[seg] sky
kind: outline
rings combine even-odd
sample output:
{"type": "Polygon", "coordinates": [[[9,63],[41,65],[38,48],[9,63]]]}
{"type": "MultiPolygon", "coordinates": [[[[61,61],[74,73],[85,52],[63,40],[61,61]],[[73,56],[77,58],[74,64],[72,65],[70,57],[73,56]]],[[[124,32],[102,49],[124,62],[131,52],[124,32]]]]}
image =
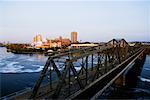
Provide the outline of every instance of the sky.
{"type": "Polygon", "coordinates": [[[64,38],[71,38],[71,32],[75,31],[78,32],[78,41],[85,42],[85,41],[94,42],[106,42],[114,38],[123,38],[129,41],[150,41],[150,0],[125,0],[121,1],[117,0],[108,0],[104,1],[100,0],[92,1],[94,0],[80,0],[74,1],[64,0],[60,1],[60,0],[55,1],[41,0],[4,0],[0,0],[0,42],[7,42],[7,41],[15,43],[30,43],[33,41],[33,37],[37,34],[41,34],[43,38],[47,38],[52,39],[62,36],[64,38]]]}

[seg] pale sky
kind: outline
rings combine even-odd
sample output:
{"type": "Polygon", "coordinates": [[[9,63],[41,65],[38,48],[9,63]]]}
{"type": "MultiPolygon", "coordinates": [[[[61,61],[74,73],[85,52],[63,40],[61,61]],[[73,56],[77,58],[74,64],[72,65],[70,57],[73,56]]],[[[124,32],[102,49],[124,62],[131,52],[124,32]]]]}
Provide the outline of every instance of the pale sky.
{"type": "Polygon", "coordinates": [[[115,1],[111,0],[103,1],[84,0],[72,1],[66,0],[68,1],[47,1],[37,0],[39,1],[34,0],[30,1],[30,0],[26,1],[24,0],[18,1],[12,0],[14,1],[8,0],[0,0],[0,42],[7,41],[20,43],[27,42],[29,43],[32,42],[33,38],[36,34],[40,34],[45,37],[52,39],[61,36],[65,38],[67,37],[70,38],[71,32],[76,30],[78,33],[78,40],[94,42],[107,41],[111,40],[113,38],[124,38],[128,41],[150,41],[150,0],[139,0],[129,1],[131,0],[123,1],[115,1]]]}

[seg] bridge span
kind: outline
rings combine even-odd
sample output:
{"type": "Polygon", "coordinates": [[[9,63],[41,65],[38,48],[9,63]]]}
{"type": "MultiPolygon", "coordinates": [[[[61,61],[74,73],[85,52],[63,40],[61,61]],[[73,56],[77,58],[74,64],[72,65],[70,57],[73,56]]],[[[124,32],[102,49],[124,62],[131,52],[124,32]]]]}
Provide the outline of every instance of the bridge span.
{"type": "Polygon", "coordinates": [[[145,56],[145,48],[141,47],[131,47],[127,45],[122,47],[117,45],[115,46],[110,45],[107,45],[103,46],[91,47],[79,49],[75,49],[64,52],[57,52],[56,54],[49,56],[43,69],[41,72],[40,76],[35,85],[33,88],[28,90],[19,92],[12,95],[8,96],[9,99],[60,99],[96,99],[98,98],[105,93],[105,92],[112,84],[118,86],[122,85],[126,85],[127,77],[126,77],[128,72],[133,66],[138,61],[142,60],[145,56]],[[46,80],[48,80],[48,84],[43,84],[41,83],[46,80]]]}

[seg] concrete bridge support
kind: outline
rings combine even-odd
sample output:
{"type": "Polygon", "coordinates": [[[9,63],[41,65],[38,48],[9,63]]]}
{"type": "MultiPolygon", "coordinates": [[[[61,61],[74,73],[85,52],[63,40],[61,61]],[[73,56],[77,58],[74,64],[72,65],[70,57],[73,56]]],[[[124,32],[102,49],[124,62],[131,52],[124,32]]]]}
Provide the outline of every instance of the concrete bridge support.
{"type": "Polygon", "coordinates": [[[115,86],[118,87],[126,86],[131,87],[129,86],[134,86],[140,73],[141,73],[141,70],[145,60],[146,56],[146,55],[144,51],[136,60],[132,62],[127,70],[121,75],[119,77],[114,83],[115,86]]]}

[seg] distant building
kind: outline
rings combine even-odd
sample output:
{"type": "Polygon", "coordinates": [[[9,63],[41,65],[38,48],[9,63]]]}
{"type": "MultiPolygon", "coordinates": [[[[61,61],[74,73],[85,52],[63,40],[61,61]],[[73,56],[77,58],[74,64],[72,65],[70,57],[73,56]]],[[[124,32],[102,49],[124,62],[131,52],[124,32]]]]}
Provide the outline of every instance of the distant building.
{"type": "Polygon", "coordinates": [[[31,45],[33,46],[31,47],[38,48],[50,48],[57,47],[61,48],[63,46],[64,47],[68,47],[71,43],[70,39],[66,38],[63,39],[61,36],[59,38],[53,39],[42,39],[42,36],[39,34],[35,36],[31,45]]]}
{"type": "Polygon", "coordinates": [[[39,34],[35,36],[33,40],[32,46],[36,48],[40,48],[43,44],[42,40],[42,36],[39,34]]]}
{"type": "Polygon", "coordinates": [[[71,32],[71,43],[77,43],[77,32],[71,32]]]}
{"type": "Polygon", "coordinates": [[[95,47],[99,46],[99,44],[91,43],[74,43],[76,44],[71,44],[70,48],[80,48],[91,47],[95,47]]]}
{"type": "Polygon", "coordinates": [[[62,41],[62,46],[69,46],[71,43],[70,39],[66,38],[62,39],[61,43],[62,41]]]}
{"type": "Polygon", "coordinates": [[[42,40],[42,36],[39,34],[34,37],[34,42],[41,42],[42,40]]]}
{"type": "Polygon", "coordinates": [[[129,46],[135,46],[136,43],[129,43],[129,46]]]}
{"type": "Polygon", "coordinates": [[[62,45],[60,40],[49,40],[47,41],[48,43],[50,48],[55,47],[61,47],[62,45]]]}
{"type": "Polygon", "coordinates": [[[68,38],[62,38],[61,36],[58,38],[54,40],[56,41],[60,41],[61,42],[61,46],[65,46],[66,47],[70,45],[71,43],[70,39],[68,38]]]}

